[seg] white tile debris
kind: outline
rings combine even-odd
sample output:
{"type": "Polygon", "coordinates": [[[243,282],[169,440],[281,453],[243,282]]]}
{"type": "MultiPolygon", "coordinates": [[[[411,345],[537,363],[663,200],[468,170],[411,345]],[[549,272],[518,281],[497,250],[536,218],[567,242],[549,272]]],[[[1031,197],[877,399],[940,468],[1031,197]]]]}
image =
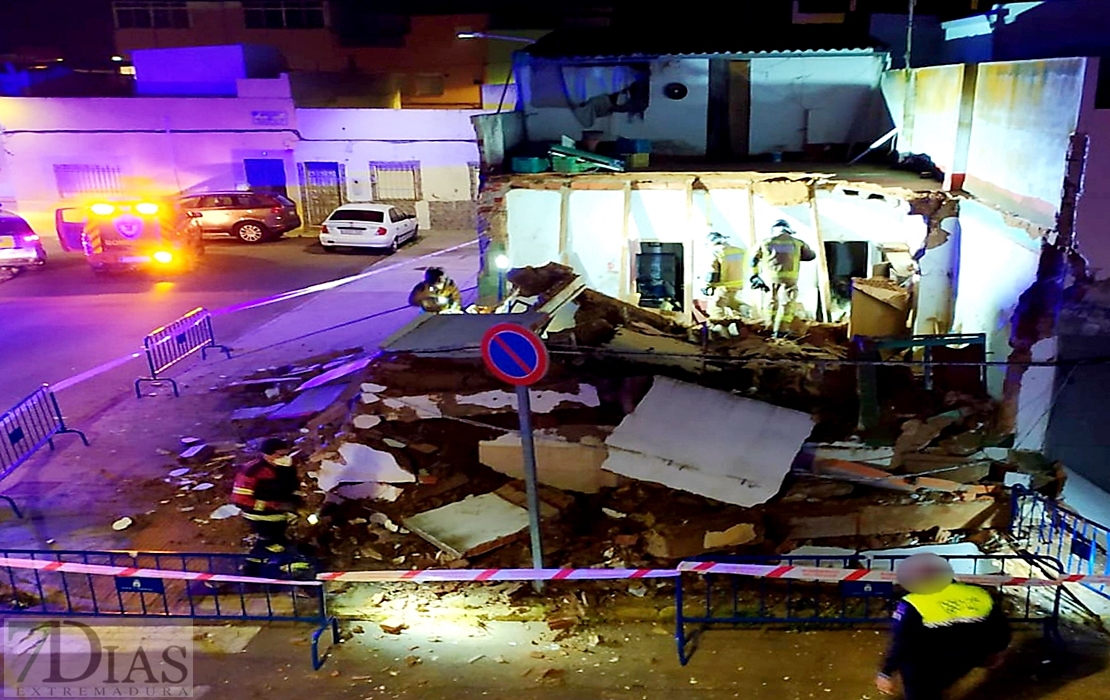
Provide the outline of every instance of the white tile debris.
{"type": "MultiPolygon", "coordinates": [[[[545,390],[533,391],[530,398],[533,413],[549,413],[563,403],[569,403],[592,407],[598,407],[600,403],[596,388],[590,385],[582,384],[577,392],[572,394],[545,390]]],[[[461,395],[456,398],[458,405],[477,405],[493,409],[499,409],[503,408],[516,410],[517,405],[515,392],[495,390],[471,395],[461,395]]]]}
{"type": "Polygon", "coordinates": [[[415,483],[416,477],[399,466],[395,458],[390,453],[377,450],[365,445],[347,442],[338,447],[341,461],[326,460],[322,462],[317,475],[318,483],[321,490],[329,492],[342,484],[361,484],[367,482],[396,483],[415,483]]]}
{"type": "Polygon", "coordinates": [[[611,448],[603,469],[632,478],[649,481],[749,508],[765,502],[777,493],[799,450],[813,429],[813,418],[807,414],[688,383],[657,377],[652,388],[632,413],[627,416],[605,442],[611,448]]]}

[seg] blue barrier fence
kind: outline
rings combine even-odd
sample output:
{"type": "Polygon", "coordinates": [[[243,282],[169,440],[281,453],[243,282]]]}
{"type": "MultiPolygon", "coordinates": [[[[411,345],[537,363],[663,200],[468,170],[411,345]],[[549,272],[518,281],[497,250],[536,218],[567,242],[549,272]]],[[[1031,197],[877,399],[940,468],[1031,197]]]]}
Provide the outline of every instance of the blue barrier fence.
{"type": "Polygon", "coordinates": [[[180,395],[178,385],[175,379],[164,376],[164,371],[199,351],[205,360],[209,349],[220,350],[230,359],[230,349],[216,343],[210,314],[205,308],[196,308],[169,324],[153,331],[143,339],[144,353],[147,361],[149,376],[137,378],[134,385],[137,398],[142,398],[141,385],[146,382],[169,381],[175,397],[180,395]]]}
{"type": "MultiPolygon", "coordinates": [[[[56,398],[47,385],[44,385],[0,416],[0,480],[5,479],[45,445],[54,450],[53,438],[59,434],[70,433],[77,435],[86,446],[90,444],[83,432],[67,427],[56,398]]],[[[22,518],[22,514],[11,497],[0,494],[0,498],[8,503],[17,516],[22,518]]]]}
{"type": "MultiPolygon", "coordinates": [[[[834,583],[715,574],[694,575],[685,574],[675,582],[676,642],[680,662],[683,666],[689,661],[700,633],[709,627],[780,624],[816,626],[887,625],[902,593],[891,583],[858,581],[834,583]]],[[[1045,636],[1060,644],[1058,622],[1061,587],[1043,589],[1007,587],[1003,601],[1010,622],[1042,626],[1045,636]]],[[[723,563],[890,570],[905,556],[709,556],[700,559],[723,563]]],[[[1011,555],[947,556],[957,574],[1017,574],[1023,567],[1054,564],[1050,557],[1011,555]]]]}
{"type": "MultiPolygon", "coordinates": [[[[1045,555],[1055,562],[1054,571],[1064,574],[1110,575],[1110,527],[1090,520],[1054,501],[1020,486],[1015,486],[1012,491],[1012,515],[1010,533],[1025,550],[1035,554],[1045,555]]],[[[1081,584],[1100,595],[1110,599],[1110,586],[1103,584],[1081,584]]]]}
{"type": "MultiPolygon", "coordinates": [[[[339,641],[337,620],[329,615],[323,586],[314,583],[305,585],[229,583],[39,570],[0,564],[0,615],[120,617],[234,621],[301,622],[315,625],[311,640],[312,665],[315,670],[323,664],[318,644],[323,633],[330,630],[333,645],[339,641]]],[[[247,555],[162,552],[0,550],[0,558],[54,563],[94,565],[242,576],[249,563],[247,555]]]]}

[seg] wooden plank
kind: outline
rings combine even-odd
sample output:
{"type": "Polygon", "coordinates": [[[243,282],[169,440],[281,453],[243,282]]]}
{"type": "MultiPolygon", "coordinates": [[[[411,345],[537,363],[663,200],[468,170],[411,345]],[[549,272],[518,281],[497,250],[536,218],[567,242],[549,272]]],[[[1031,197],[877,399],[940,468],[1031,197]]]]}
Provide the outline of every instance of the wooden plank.
{"type": "Polygon", "coordinates": [[[816,254],[819,268],[818,273],[818,286],[822,309],[821,320],[831,322],[831,286],[829,269],[815,193],[814,189],[811,184],[809,194],[809,201],[816,240],[816,254]]]}

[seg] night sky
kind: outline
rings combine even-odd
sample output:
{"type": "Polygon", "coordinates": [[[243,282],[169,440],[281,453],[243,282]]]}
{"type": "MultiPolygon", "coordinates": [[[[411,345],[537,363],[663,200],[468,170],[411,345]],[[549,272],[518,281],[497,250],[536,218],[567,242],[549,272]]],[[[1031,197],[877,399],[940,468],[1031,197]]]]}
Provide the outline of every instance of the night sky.
{"type": "Polygon", "coordinates": [[[113,25],[110,0],[0,0],[0,55],[38,49],[58,53],[73,67],[107,67],[114,52],[113,25]]]}

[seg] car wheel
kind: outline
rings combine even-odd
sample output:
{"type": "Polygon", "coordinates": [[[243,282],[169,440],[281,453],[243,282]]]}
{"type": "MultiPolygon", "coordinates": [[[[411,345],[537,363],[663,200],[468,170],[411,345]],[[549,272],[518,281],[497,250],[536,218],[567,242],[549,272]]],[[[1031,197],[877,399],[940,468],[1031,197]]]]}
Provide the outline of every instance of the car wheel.
{"type": "Polygon", "coordinates": [[[391,242],[387,248],[387,253],[391,255],[397,252],[399,247],[398,239],[395,235],[391,242]]]}
{"type": "Polygon", "coordinates": [[[409,241],[415,242],[419,235],[419,228],[417,225],[413,230],[410,237],[409,241]]]}
{"type": "Polygon", "coordinates": [[[233,230],[233,234],[240,242],[251,244],[256,244],[265,241],[269,236],[269,232],[265,226],[261,224],[253,222],[243,222],[236,225],[233,230]]]}

